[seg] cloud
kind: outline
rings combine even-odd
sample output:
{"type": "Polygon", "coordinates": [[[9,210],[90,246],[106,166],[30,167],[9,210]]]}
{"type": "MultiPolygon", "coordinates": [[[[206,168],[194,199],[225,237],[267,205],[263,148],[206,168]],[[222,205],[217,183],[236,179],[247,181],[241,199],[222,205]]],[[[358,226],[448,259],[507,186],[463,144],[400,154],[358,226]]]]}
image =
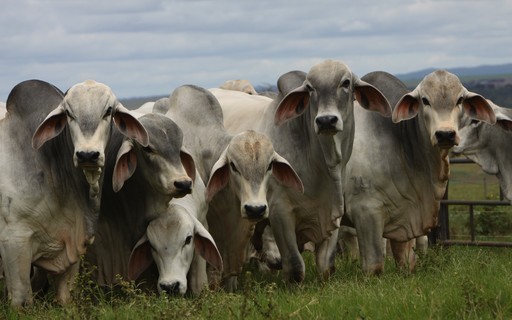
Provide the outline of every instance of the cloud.
{"type": "Polygon", "coordinates": [[[92,78],[110,85],[119,97],[125,97],[167,94],[175,87],[187,83],[208,87],[216,86],[228,79],[247,78],[255,84],[275,82],[279,75],[290,70],[309,70],[313,64],[328,58],[344,60],[359,76],[374,70],[385,70],[396,74],[431,67],[449,67],[507,63],[512,55],[511,27],[512,3],[505,0],[486,1],[368,0],[350,2],[333,0],[306,1],[300,0],[266,1],[194,1],[134,0],[122,1],[6,0],[0,13],[0,37],[3,47],[0,56],[0,100],[5,100],[11,88],[19,82],[31,78],[46,80],[65,90],[77,82],[92,78]]]}

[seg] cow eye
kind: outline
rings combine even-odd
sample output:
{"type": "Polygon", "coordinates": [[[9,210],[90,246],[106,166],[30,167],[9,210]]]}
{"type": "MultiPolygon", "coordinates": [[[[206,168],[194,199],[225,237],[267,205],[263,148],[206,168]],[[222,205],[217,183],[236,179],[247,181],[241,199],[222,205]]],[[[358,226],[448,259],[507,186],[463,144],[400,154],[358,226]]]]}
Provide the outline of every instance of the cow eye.
{"type": "Polygon", "coordinates": [[[477,125],[481,122],[480,121],[476,119],[472,119],[470,123],[472,125],[477,125]]]}
{"type": "Polygon", "coordinates": [[[351,80],[347,79],[345,80],[341,83],[340,87],[347,89],[350,87],[350,81],[351,80]]]}
{"type": "Polygon", "coordinates": [[[105,118],[111,115],[112,113],[112,107],[108,107],[104,115],[104,119],[105,118]]]}
{"type": "Polygon", "coordinates": [[[422,99],[422,103],[426,106],[430,106],[430,104],[428,100],[428,99],[423,97],[422,99]]]}
{"type": "Polygon", "coordinates": [[[185,241],[185,245],[186,245],[190,244],[192,240],[192,236],[190,235],[186,237],[185,241]]]}
{"type": "Polygon", "coordinates": [[[306,88],[308,91],[310,93],[314,91],[314,89],[312,85],[308,83],[307,85],[306,83],[306,88]]]}
{"type": "Polygon", "coordinates": [[[65,111],[68,118],[70,118],[72,120],[76,119],[72,116],[72,115],[69,110],[66,109],[65,111]]]}
{"type": "Polygon", "coordinates": [[[153,154],[155,153],[154,149],[149,146],[145,146],[147,147],[142,147],[142,150],[145,152],[149,154],[153,154]]]}
{"type": "Polygon", "coordinates": [[[273,163],[271,162],[268,167],[267,170],[267,171],[271,171],[272,169],[273,163]]]}
{"type": "Polygon", "coordinates": [[[233,171],[237,173],[239,173],[238,169],[236,167],[233,162],[230,162],[230,166],[233,171]]]}

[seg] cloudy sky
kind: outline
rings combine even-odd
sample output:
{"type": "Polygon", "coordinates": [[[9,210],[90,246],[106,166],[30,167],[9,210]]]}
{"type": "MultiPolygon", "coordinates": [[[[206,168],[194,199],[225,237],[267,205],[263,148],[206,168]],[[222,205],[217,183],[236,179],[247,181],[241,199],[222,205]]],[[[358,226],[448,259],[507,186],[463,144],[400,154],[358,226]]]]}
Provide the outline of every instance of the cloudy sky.
{"type": "Polygon", "coordinates": [[[50,82],[63,90],[86,79],[93,79],[108,84],[120,98],[167,94],[181,84],[195,84],[206,88],[217,86],[226,80],[244,78],[257,85],[274,84],[280,75],[291,70],[308,70],[316,63],[328,58],[343,60],[360,76],[377,69],[395,73],[404,73],[430,67],[444,68],[512,63],[512,1],[506,0],[286,0],[166,0],[3,0],[0,15],[0,101],[5,101],[12,87],[23,80],[37,78],[50,82]]]}

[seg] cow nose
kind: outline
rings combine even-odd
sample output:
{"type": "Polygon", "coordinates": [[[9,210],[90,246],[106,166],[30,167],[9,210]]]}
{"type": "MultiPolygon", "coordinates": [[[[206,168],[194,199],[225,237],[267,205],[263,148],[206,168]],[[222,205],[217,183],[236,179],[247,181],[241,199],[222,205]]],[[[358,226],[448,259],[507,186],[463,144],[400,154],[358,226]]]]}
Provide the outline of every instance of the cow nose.
{"type": "Polygon", "coordinates": [[[247,215],[249,219],[262,219],[266,211],[267,206],[265,205],[244,205],[244,208],[247,215]]]}
{"type": "Polygon", "coordinates": [[[169,295],[178,295],[180,292],[180,283],[178,282],[167,284],[169,283],[160,283],[159,285],[162,291],[166,292],[169,295]]]}
{"type": "Polygon", "coordinates": [[[321,116],[316,118],[315,121],[319,127],[331,127],[335,126],[338,121],[338,117],[336,116],[329,115],[327,116],[321,116]]]}
{"type": "Polygon", "coordinates": [[[188,180],[182,180],[180,181],[176,181],[174,182],[174,186],[181,191],[191,191],[192,181],[188,180]]]}
{"type": "Polygon", "coordinates": [[[439,145],[449,145],[453,146],[455,143],[456,132],[453,130],[444,130],[442,131],[436,131],[435,136],[439,145]]]}
{"type": "Polygon", "coordinates": [[[79,162],[97,162],[99,158],[100,152],[96,151],[77,151],[76,154],[76,156],[79,162]]]}

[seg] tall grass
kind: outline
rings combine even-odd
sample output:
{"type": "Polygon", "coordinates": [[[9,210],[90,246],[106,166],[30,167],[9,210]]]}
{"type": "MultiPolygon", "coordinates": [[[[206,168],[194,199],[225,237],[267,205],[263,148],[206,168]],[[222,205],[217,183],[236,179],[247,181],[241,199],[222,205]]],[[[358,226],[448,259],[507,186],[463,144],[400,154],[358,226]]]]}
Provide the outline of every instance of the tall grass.
{"type": "Polygon", "coordinates": [[[64,307],[53,304],[51,298],[37,299],[34,306],[21,311],[15,311],[9,308],[6,303],[2,304],[0,316],[7,319],[508,319],[512,318],[512,250],[504,248],[447,247],[433,247],[419,261],[416,273],[409,274],[397,268],[389,258],[386,262],[386,272],[380,277],[369,277],[362,274],[358,263],[341,257],[336,260],[337,271],[329,281],[320,281],[314,269],[313,256],[309,253],[304,254],[307,267],[306,281],[300,285],[284,283],[280,273],[262,274],[250,267],[245,270],[240,280],[239,290],[234,293],[206,290],[198,297],[176,298],[145,293],[130,283],[125,283],[113,291],[105,291],[98,288],[87,279],[87,272],[79,278],[74,303],[64,307]]]}

